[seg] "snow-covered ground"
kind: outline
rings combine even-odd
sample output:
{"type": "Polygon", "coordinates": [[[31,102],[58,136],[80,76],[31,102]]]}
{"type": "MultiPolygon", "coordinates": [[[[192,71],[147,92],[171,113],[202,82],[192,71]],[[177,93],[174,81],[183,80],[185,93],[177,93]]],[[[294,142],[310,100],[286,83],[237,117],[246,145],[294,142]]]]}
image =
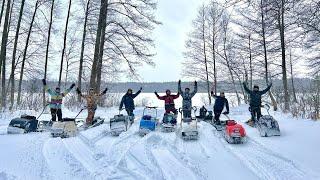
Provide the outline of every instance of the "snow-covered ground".
{"type": "MultiPolygon", "coordinates": [[[[244,125],[247,131],[248,139],[245,144],[235,145],[228,144],[210,124],[203,122],[199,123],[200,138],[196,141],[184,141],[175,133],[164,133],[157,131],[141,137],[137,134],[139,119],[142,113],[142,108],[137,108],[135,112],[137,119],[129,130],[118,137],[111,137],[108,122],[98,127],[82,131],[75,137],[65,139],[57,138],[51,138],[49,133],[32,133],[20,135],[6,135],[6,128],[11,118],[27,112],[2,113],[0,121],[0,179],[60,179],[139,179],[148,179],[152,180],[163,179],[182,180],[197,179],[246,179],[250,180],[263,179],[289,179],[320,179],[320,158],[319,147],[320,142],[319,135],[320,123],[309,120],[294,119],[287,115],[277,112],[272,114],[279,122],[282,134],[280,137],[260,137],[257,130],[244,125]]],[[[249,117],[248,107],[245,105],[231,109],[230,117],[240,122],[246,121],[249,117]]],[[[103,109],[99,108],[96,115],[108,119],[118,113],[117,108],[103,109]]],[[[64,116],[72,117],[77,114],[77,110],[71,111],[63,108],[64,116]]],[[[50,115],[46,114],[39,119],[47,119],[50,115]]],[[[159,118],[164,111],[160,109],[159,118]]],[[[83,113],[80,117],[85,117],[86,113],[83,113]]],[[[26,113],[37,113],[30,111],[26,113]]]]}

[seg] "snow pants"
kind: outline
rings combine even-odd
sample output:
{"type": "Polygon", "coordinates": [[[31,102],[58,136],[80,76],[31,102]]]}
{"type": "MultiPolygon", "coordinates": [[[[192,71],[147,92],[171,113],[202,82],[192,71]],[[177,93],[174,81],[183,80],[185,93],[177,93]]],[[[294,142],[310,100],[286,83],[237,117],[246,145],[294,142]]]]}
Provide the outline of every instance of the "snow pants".
{"type": "Polygon", "coordinates": [[[220,118],[222,111],[223,110],[214,110],[214,116],[215,122],[220,122],[220,118]]]}
{"type": "Polygon", "coordinates": [[[95,113],[96,108],[88,108],[88,114],[86,120],[86,124],[88,125],[92,125],[95,113]]]}
{"type": "Polygon", "coordinates": [[[165,109],[166,113],[170,113],[171,112],[175,114],[176,115],[178,113],[176,107],[175,109],[175,105],[173,104],[165,104],[165,109]]]}
{"type": "Polygon", "coordinates": [[[52,121],[56,121],[56,117],[58,117],[58,121],[62,121],[62,113],[61,109],[57,109],[51,108],[50,110],[52,118],[52,121]]]}
{"type": "Polygon", "coordinates": [[[133,109],[126,109],[127,115],[130,116],[134,116],[133,111],[133,109]]]}
{"type": "Polygon", "coordinates": [[[259,120],[262,115],[261,112],[261,107],[258,107],[250,106],[251,112],[251,119],[254,121],[259,120]]]}

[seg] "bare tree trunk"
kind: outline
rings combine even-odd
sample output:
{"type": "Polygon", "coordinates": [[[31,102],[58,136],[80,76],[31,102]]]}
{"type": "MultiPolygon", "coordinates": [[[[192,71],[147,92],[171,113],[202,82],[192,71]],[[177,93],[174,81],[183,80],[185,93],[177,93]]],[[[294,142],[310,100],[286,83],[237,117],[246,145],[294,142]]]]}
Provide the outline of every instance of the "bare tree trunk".
{"type": "MultiPolygon", "coordinates": [[[[262,23],[261,24],[262,31],[263,45],[264,52],[265,70],[265,77],[267,85],[269,84],[269,78],[268,65],[267,48],[266,40],[265,21],[264,12],[265,14],[263,0],[260,1],[261,19],[262,23]]],[[[277,111],[277,103],[271,91],[271,89],[268,93],[270,97],[274,111],[277,111]]]]}
{"type": "Polygon", "coordinates": [[[294,81],[293,70],[292,55],[291,48],[290,51],[290,67],[291,79],[292,87],[294,102],[297,103],[298,102],[297,99],[295,88],[294,81]]]}
{"type": "Polygon", "coordinates": [[[34,23],[35,17],[38,9],[39,1],[40,0],[37,0],[35,6],[35,8],[33,14],[28,31],[27,39],[26,40],[26,44],[24,49],[22,62],[21,66],[19,82],[18,87],[18,91],[17,104],[20,105],[21,103],[21,93],[22,85],[24,70],[25,63],[27,55],[28,45],[29,47],[29,42],[32,31],[32,30],[34,23]]]}
{"type": "Polygon", "coordinates": [[[69,20],[71,8],[72,0],[69,0],[68,12],[65,26],[64,37],[64,41],[61,57],[60,69],[59,76],[59,80],[58,84],[59,86],[61,85],[62,75],[63,65],[64,57],[66,46],[67,37],[68,27],[69,20]]]}
{"type": "Polygon", "coordinates": [[[15,79],[14,77],[16,65],[16,55],[18,42],[20,29],[21,23],[22,18],[24,9],[25,0],[22,0],[21,3],[19,15],[16,31],[15,36],[14,44],[11,67],[11,71],[10,78],[9,77],[11,84],[10,99],[11,105],[10,109],[12,109],[14,104],[14,100],[15,86],[15,79]]]}
{"type": "Polygon", "coordinates": [[[2,80],[1,103],[1,107],[4,108],[6,107],[6,101],[5,88],[5,84],[6,78],[5,80],[6,68],[6,48],[8,40],[8,31],[9,31],[8,27],[9,21],[9,17],[11,2],[12,1],[8,0],[7,3],[5,19],[4,24],[2,36],[1,48],[0,57],[0,69],[2,66],[2,80]]]}
{"type": "Polygon", "coordinates": [[[205,7],[203,7],[202,12],[202,33],[203,49],[204,61],[205,65],[206,75],[207,93],[208,95],[209,105],[211,105],[210,86],[209,77],[209,76],[207,60],[206,44],[205,29],[205,7]]]}
{"type": "MultiPolygon", "coordinates": [[[[45,66],[44,75],[44,79],[47,79],[48,60],[49,54],[49,50],[51,34],[52,24],[53,20],[53,16],[54,6],[55,0],[52,0],[50,14],[50,19],[48,33],[46,49],[45,66]]],[[[42,91],[43,101],[43,106],[47,105],[46,104],[46,95],[44,87],[42,91]]]]}
{"type": "Polygon", "coordinates": [[[282,64],[282,72],[283,78],[282,76],[284,90],[285,110],[285,111],[289,111],[290,107],[289,106],[289,102],[290,96],[289,98],[288,83],[287,78],[286,61],[285,43],[284,24],[284,0],[281,0],[281,10],[279,10],[278,21],[279,28],[280,32],[281,44],[282,64]]]}
{"type": "Polygon", "coordinates": [[[93,63],[92,66],[91,70],[90,83],[90,87],[96,89],[97,85],[96,86],[97,71],[97,67],[99,62],[100,46],[102,26],[103,21],[105,21],[106,20],[102,17],[105,17],[106,8],[106,4],[107,0],[101,0],[101,4],[100,8],[98,25],[97,30],[95,46],[93,63]]]}
{"type": "Polygon", "coordinates": [[[251,41],[251,34],[249,34],[249,57],[250,63],[249,61],[250,67],[250,89],[252,89],[253,83],[253,71],[252,60],[252,56],[251,41]]]}
{"type": "MultiPolygon", "coordinates": [[[[237,90],[236,85],[233,74],[231,65],[230,64],[229,59],[227,53],[226,44],[227,38],[226,40],[227,35],[227,31],[226,33],[227,30],[223,30],[225,31],[224,34],[223,41],[224,45],[223,43],[224,58],[226,62],[227,67],[229,71],[231,77],[232,83],[233,84],[236,95],[238,101],[238,105],[242,104],[241,103],[241,99],[237,90]]],[[[226,26],[225,28],[227,28],[226,26]]]]}
{"type": "MultiPolygon", "coordinates": [[[[85,18],[84,22],[83,31],[82,40],[80,56],[79,72],[78,77],[78,88],[81,89],[82,85],[82,79],[83,69],[84,53],[85,44],[87,29],[87,25],[89,10],[90,0],[88,0],[86,6],[85,18]]],[[[78,95],[78,101],[81,102],[81,97],[82,96],[78,95]]]]}
{"type": "Polygon", "coordinates": [[[102,29],[100,42],[99,51],[99,61],[97,67],[96,91],[98,92],[100,91],[101,83],[102,70],[103,56],[104,48],[105,38],[106,24],[107,14],[108,0],[106,0],[104,10],[105,10],[102,23],[102,29]]]}
{"type": "Polygon", "coordinates": [[[0,25],[1,25],[3,13],[5,4],[5,0],[3,0],[2,3],[0,17],[0,25]]]}

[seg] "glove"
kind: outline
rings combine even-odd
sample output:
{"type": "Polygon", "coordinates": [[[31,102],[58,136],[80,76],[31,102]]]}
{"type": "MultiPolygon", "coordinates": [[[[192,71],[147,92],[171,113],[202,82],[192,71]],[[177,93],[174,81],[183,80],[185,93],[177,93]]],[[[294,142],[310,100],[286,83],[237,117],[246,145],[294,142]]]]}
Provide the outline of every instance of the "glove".
{"type": "Polygon", "coordinates": [[[77,94],[81,94],[81,92],[79,88],[76,89],[77,94]]]}
{"type": "Polygon", "coordinates": [[[178,84],[181,84],[181,80],[180,81],[179,79],[178,84]]]}
{"type": "Polygon", "coordinates": [[[70,89],[74,89],[72,88],[75,87],[75,83],[73,83],[70,87],[70,89]]]}
{"type": "Polygon", "coordinates": [[[222,114],[226,115],[230,113],[229,112],[227,111],[222,114]]]}
{"type": "Polygon", "coordinates": [[[106,94],[106,93],[108,90],[108,88],[104,88],[106,89],[102,92],[102,94],[106,94]]]}
{"type": "Polygon", "coordinates": [[[140,87],[140,91],[142,91],[142,89],[144,88],[140,87]]]}
{"type": "Polygon", "coordinates": [[[46,85],[46,80],[44,79],[42,79],[42,82],[45,87],[46,85]]]}
{"type": "Polygon", "coordinates": [[[194,84],[197,85],[197,81],[195,81],[194,84]]]}
{"type": "Polygon", "coordinates": [[[155,91],[154,92],[157,96],[157,91],[155,91]]]}

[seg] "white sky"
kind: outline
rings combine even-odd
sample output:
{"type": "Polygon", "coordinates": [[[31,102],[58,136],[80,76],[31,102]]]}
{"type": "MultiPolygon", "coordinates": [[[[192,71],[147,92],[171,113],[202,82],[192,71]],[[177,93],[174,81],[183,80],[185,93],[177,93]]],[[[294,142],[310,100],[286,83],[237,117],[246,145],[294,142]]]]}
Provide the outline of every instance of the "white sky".
{"type": "Polygon", "coordinates": [[[140,68],[139,72],[141,76],[145,82],[152,82],[175,81],[181,78],[183,55],[185,40],[192,27],[192,20],[195,19],[198,9],[205,0],[158,0],[158,6],[156,14],[157,20],[161,21],[163,24],[156,27],[154,34],[156,47],[155,51],[157,54],[154,58],[154,62],[156,63],[156,67],[146,66],[146,65],[140,68]]]}

